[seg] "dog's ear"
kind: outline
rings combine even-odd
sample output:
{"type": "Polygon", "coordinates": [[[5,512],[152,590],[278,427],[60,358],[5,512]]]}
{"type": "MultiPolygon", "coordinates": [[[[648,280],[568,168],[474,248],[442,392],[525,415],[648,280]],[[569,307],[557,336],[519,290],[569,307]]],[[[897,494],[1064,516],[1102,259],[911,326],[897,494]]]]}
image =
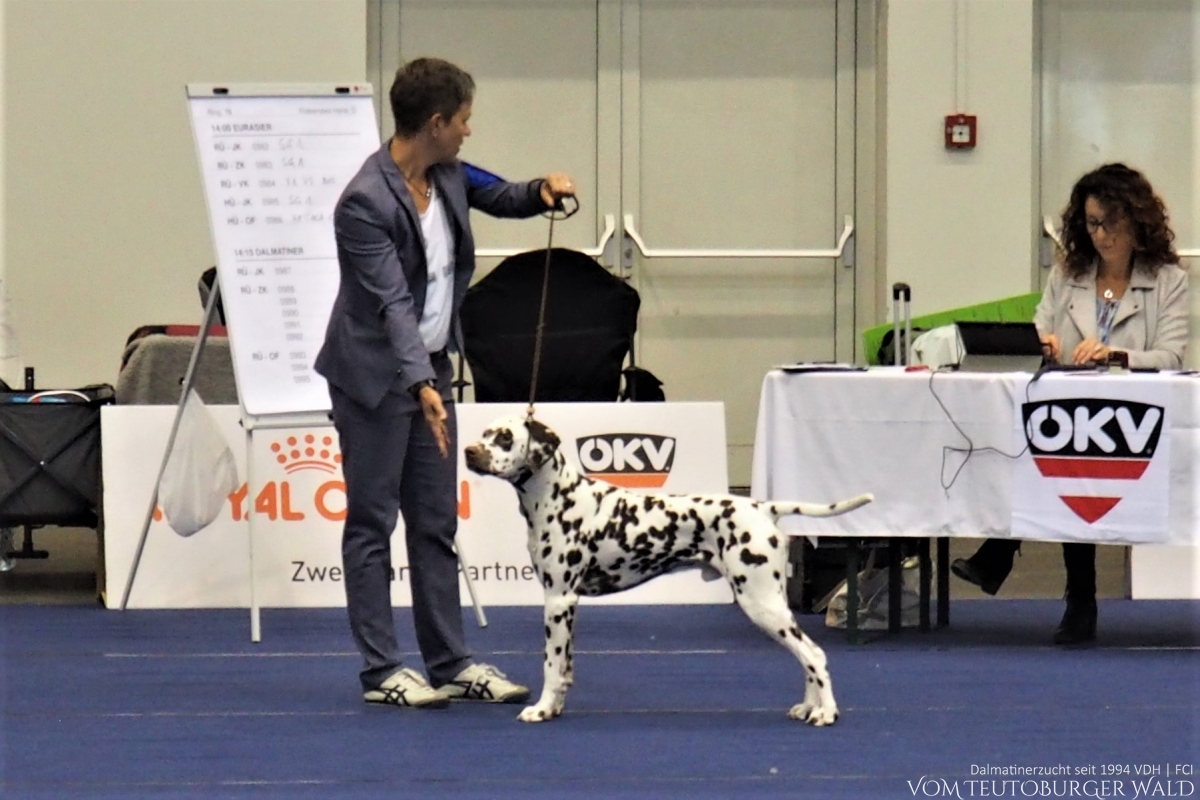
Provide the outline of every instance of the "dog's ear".
{"type": "Polygon", "coordinates": [[[529,467],[536,470],[552,459],[554,454],[561,442],[560,438],[551,430],[541,422],[531,419],[526,423],[533,446],[529,447],[529,467]]]}
{"type": "Polygon", "coordinates": [[[539,421],[535,420],[529,420],[528,427],[533,441],[540,444],[548,445],[550,450],[557,449],[561,442],[560,438],[549,428],[539,421]]]}

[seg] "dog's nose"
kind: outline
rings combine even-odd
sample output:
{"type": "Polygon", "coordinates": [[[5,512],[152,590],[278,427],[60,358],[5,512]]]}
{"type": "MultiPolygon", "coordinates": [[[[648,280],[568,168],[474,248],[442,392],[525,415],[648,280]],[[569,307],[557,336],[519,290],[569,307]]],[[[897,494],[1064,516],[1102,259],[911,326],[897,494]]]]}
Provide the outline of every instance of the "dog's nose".
{"type": "Polygon", "coordinates": [[[464,448],[464,454],[466,465],[471,469],[476,471],[486,469],[488,461],[486,450],[483,446],[477,443],[468,446],[464,448]]]}

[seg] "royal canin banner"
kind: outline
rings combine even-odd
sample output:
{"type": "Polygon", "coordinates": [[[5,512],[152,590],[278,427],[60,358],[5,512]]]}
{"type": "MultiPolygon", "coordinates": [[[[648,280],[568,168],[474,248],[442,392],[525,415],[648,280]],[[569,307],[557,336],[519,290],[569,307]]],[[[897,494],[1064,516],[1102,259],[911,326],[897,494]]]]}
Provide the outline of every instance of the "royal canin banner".
{"type": "Polygon", "coordinates": [[[1097,528],[1109,531],[1125,542],[1159,542],[1168,523],[1170,453],[1169,386],[1166,380],[1097,381],[1082,373],[1071,378],[1033,383],[1027,396],[1018,393],[1016,420],[1023,425],[1019,438],[1024,451],[1014,465],[1012,536],[1016,538],[1095,541],[1097,528]]]}
{"type": "MultiPolygon", "coordinates": [[[[263,607],[343,606],[345,601],[340,545],[346,500],[337,435],[332,427],[256,430],[253,435],[254,487],[246,486],[247,435],[239,425],[239,409],[233,406],[209,406],[209,410],[236,456],[241,483],[214,522],[187,539],[176,534],[156,508],[129,601],[130,608],[248,607],[250,603],[250,515],[255,515],[254,572],[258,602],[263,607]]],[[[723,405],[718,403],[609,403],[601,404],[539,404],[536,415],[560,435],[563,451],[587,475],[632,489],[673,493],[724,493],[728,492],[723,405]]],[[[525,404],[458,404],[458,544],[482,605],[541,605],[544,597],[527,552],[526,524],[520,514],[514,489],[503,480],[466,471],[461,450],[499,416],[524,414],[525,404]]],[[[149,504],[153,485],[176,410],[173,406],[110,406],[102,409],[105,582],[107,603],[119,605],[149,504]]],[[[733,600],[725,581],[704,581],[697,569],[660,577],[630,591],[586,602],[635,603],[724,603],[733,600]]],[[[402,521],[392,539],[394,605],[412,604],[402,521]]],[[[464,604],[471,602],[464,580],[461,591],[464,604]]]]}

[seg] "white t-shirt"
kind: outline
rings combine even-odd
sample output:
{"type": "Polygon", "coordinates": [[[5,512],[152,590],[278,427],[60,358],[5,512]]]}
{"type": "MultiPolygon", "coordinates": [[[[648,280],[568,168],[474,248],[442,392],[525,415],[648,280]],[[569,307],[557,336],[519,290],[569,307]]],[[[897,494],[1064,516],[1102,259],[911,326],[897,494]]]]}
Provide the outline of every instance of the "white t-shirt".
{"type": "Polygon", "coordinates": [[[428,353],[432,353],[444,349],[448,342],[451,323],[454,283],[454,243],[445,207],[435,188],[428,207],[420,216],[428,270],[427,277],[428,281],[425,302],[419,322],[419,331],[428,353]]]}

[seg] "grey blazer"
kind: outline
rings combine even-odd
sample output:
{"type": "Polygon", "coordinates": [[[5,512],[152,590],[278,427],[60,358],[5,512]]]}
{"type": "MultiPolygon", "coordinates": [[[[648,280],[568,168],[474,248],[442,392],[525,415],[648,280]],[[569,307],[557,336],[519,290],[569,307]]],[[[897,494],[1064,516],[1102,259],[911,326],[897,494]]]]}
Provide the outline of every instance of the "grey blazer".
{"type": "MultiPolygon", "coordinates": [[[[324,343],[314,362],[314,369],[330,383],[367,408],[376,408],[389,390],[403,391],[420,381],[437,378],[417,327],[426,300],[427,266],[418,212],[386,144],[367,160],[343,192],[335,209],[334,224],[341,282],[329,320],[324,343]]],[[[520,184],[472,178],[460,162],[432,166],[430,176],[447,209],[455,245],[453,316],[455,322],[475,267],[475,247],[469,220],[470,206],[496,217],[529,217],[547,210],[540,196],[541,179],[520,184]]],[[[450,387],[440,382],[438,388],[446,398],[450,387]]],[[[452,334],[450,348],[459,348],[452,334]]]]}
{"type": "MultiPolygon", "coordinates": [[[[1143,269],[1141,262],[1136,262],[1128,289],[1122,298],[1111,329],[1108,343],[1111,348],[1128,352],[1130,367],[1181,369],[1188,336],[1189,314],[1187,273],[1177,265],[1164,264],[1153,277],[1143,269]]],[[[1036,311],[1034,321],[1041,335],[1057,334],[1061,344],[1060,362],[1068,363],[1075,348],[1086,338],[1097,338],[1096,303],[1096,271],[1094,267],[1080,279],[1068,276],[1060,264],[1052,272],[1036,311]]]]}

